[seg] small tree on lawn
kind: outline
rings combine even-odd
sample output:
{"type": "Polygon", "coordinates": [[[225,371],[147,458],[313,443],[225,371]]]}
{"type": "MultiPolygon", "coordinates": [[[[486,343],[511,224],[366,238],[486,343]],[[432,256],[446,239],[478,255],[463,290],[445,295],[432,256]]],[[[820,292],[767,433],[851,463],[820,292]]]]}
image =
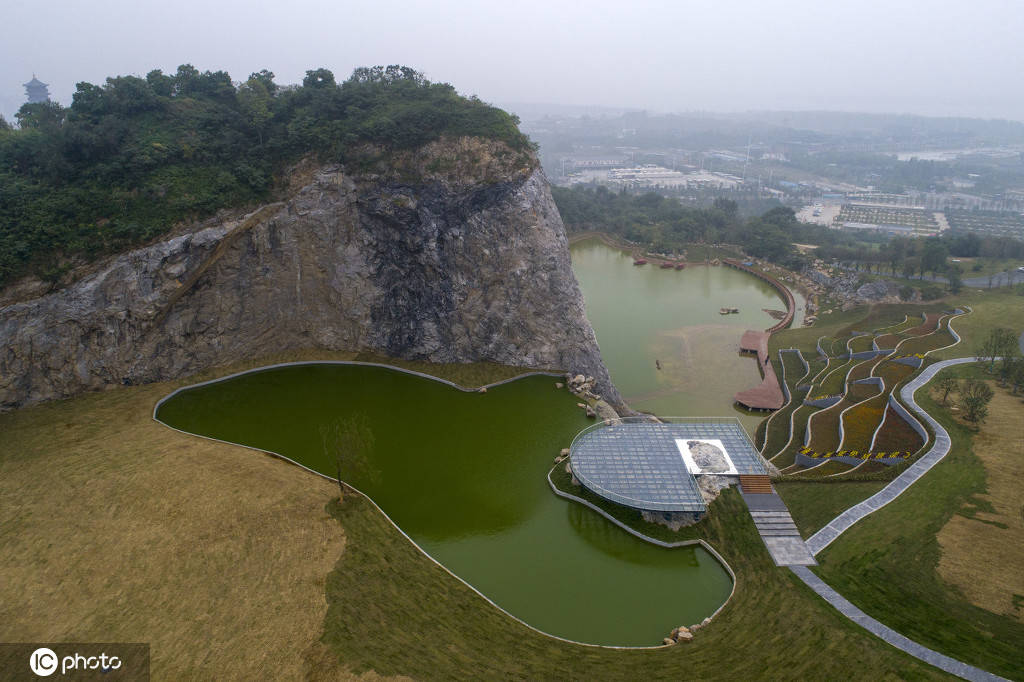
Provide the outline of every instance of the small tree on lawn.
{"type": "Polygon", "coordinates": [[[989,334],[982,342],[976,351],[976,355],[988,365],[987,369],[990,373],[994,371],[996,358],[1010,358],[1019,355],[1019,349],[1017,336],[1010,329],[999,327],[991,330],[989,334]]]}
{"type": "Polygon", "coordinates": [[[960,406],[964,413],[964,418],[971,423],[977,424],[983,422],[987,416],[987,406],[993,395],[993,390],[987,383],[973,379],[967,379],[959,389],[960,399],[960,406]]]}
{"type": "Polygon", "coordinates": [[[344,476],[363,471],[370,475],[368,463],[369,454],[373,448],[375,440],[367,418],[362,414],[357,414],[345,419],[338,418],[319,427],[324,455],[333,466],[339,489],[339,499],[343,501],[346,487],[344,476]]]}
{"type": "Polygon", "coordinates": [[[948,397],[950,393],[956,391],[959,385],[958,381],[953,376],[945,375],[941,377],[937,383],[937,388],[940,392],[942,396],[941,401],[943,405],[948,405],[948,397]]]}
{"type": "Polygon", "coordinates": [[[1013,359],[1008,375],[1008,381],[1011,387],[1011,393],[1016,396],[1024,387],[1024,358],[1017,358],[1013,359]]]}

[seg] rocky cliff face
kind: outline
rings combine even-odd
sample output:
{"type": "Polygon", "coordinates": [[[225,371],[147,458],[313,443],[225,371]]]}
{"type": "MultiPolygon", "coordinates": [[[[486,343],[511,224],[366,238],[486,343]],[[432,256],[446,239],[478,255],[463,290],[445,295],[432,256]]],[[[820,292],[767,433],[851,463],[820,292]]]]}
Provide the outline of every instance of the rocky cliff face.
{"type": "Polygon", "coordinates": [[[489,361],[511,365],[550,368],[595,376],[599,391],[614,404],[622,403],[606,374],[571,266],[565,233],[542,171],[495,143],[466,139],[433,144],[382,163],[365,163],[357,173],[336,165],[295,172],[288,200],[115,257],[96,272],[60,291],[0,308],[0,405],[10,407],[66,396],[110,384],[151,382],[186,375],[210,366],[297,348],[370,351],[397,357],[438,362],[489,361]]]}

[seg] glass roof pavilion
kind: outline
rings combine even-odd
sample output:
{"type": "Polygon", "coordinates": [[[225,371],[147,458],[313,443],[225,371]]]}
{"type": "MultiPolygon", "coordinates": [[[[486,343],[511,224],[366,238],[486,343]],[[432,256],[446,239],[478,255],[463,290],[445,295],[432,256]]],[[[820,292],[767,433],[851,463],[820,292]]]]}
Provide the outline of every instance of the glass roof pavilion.
{"type": "Polygon", "coordinates": [[[665,512],[703,512],[707,510],[694,476],[717,473],[709,470],[702,471],[689,454],[687,444],[706,443],[724,452],[729,466],[727,471],[718,471],[719,475],[767,474],[761,458],[737,420],[733,418],[660,418],[663,423],[653,422],[647,417],[631,417],[603,422],[589,427],[576,436],[570,448],[570,461],[573,474],[588,489],[604,498],[636,509],[665,512]]]}

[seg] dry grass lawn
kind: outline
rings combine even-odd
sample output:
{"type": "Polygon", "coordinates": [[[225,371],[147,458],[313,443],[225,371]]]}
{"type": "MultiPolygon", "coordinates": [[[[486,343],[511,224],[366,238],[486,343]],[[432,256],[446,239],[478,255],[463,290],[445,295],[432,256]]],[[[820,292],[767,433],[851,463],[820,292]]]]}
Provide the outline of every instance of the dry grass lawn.
{"type": "Polygon", "coordinates": [[[1024,623],[1024,521],[1024,409],[1019,398],[997,387],[989,408],[989,416],[973,440],[973,450],[985,466],[987,493],[971,499],[977,506],[969,507],[952,517],[937,536],[942,550],[938,571],[944,580],[959,588],[970,602],[991,612],[1008,616],[1024,623]]]}
{"type": "Polygon", "coordinates": [[[318,643],[326,610],[324,581],[344,549],[344,533],[324,508],[336,491],[332,484],[285,463],[253,452],[180,434],[150,420],[153,403],[178,384],[159,384],[114,390],[0,415],[0,609],[0,641],[149,641],[154,679],[296,679],[303,676],[303,656],[318,643]]]}
{"type": "MultiPolygon", "coordinates": [[[[0,636],[0,641],[149,641],[153,679],[335,679],[352,677],[320,643],[326,609],[325,580],[344,552],[344,529],[325,509],[337,492],[334,484],[286,463],[248,450],[178,433],[151,420],[154,403],[178,386],[276,362],[303,360],[363,360],[399,364],[440,374],[470,387],[520,374],[524,370],[481,363],[451,366],[403,362],[373,356],[298,350],[212,370],[184,380],[112,390],[0,414],[0,636]]],[[[377,678],[371,671],[357,679],[377,678]]]]}

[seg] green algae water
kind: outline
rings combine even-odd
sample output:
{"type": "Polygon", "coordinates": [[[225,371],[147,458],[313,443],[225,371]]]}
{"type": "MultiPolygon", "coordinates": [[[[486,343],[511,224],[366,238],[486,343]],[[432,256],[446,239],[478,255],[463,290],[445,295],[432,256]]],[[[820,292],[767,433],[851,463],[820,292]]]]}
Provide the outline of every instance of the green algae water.
{"type": "Polygon", "coordinates": [[[182,430],[275,452],[332,476],[336,466],[323,452],[320,425],[357,416],[373,435],[373,449],[365,461],[352,464],[345,478],[368,495],[424,550],[511,614],[550,634],[588,643],[627,646],[655,646],[676,626],[700,622],[728,598],[732,581],[722,566],[702,547],[666,549],[636,539],[589,509],[553,495],[545,478],[554,457],[588,423],[569,392],[555,389],[552,377],[527,377],[489,389],[485,394],[463,392],[440,382],[378,367],[319,364],[269,369],[182,391],[165,402],[156,414],[161,421],[182,430]]]}
{"type": "Polygon", "coordinates": [[[745,329],[762,330],[776,323],[763,309],[785,310],[785,303],[774,287],[747,273],[723,266],[693,266],[680,271],[648,265],[634,267],[631,255],[592,238],[571,245],[572,265],[585,299],[587,317],[594,328],[603,359],[612,380],[627,403],[635,409],[667,416],[737,416],[751,437],[764,414],[747,412],[733,405],[734,393],[760,384],[761,378],[755,358],[739,355],[739,343],[745,329]],[[739,314],[720,315],[720,308],[739,308],[739,314]]]}

